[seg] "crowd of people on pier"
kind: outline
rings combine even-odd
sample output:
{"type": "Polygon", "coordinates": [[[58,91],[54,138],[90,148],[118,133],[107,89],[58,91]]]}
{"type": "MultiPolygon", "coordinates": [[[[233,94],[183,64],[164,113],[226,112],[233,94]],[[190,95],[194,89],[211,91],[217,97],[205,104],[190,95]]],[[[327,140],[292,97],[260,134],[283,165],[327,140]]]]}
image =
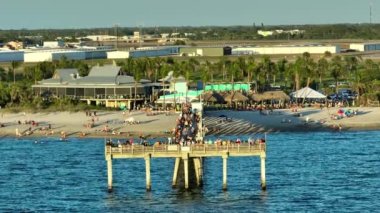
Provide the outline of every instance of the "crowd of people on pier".
{"type": "Polygon", "coordinates": [[[189,143],[171,143],[170,141],[158,140],[151,143],[144,139],[139,141],[134,142],[134,138],[127,139],[124,141],[120,139],[119,138],[116,142],[109,138],[106,142],[106,145],[109,146],[116,147],[120,147],[136,145],[151,146],[172,145],[188,146],[193,145],[197,146],[198,145],[205,145],[210,146],[208,145],[221,146],[232,146],[245,145],[249,145],[253,146],[254,145],[265,144],[266,141],[265,138],[260,137],[254,138],[249,137],[249,138],[245,140],[239,139],[241,138],[231,139],[219,139],[221,138],[214,139],[210,139],[202,141],[186,141],[189,143]]]}
{"type": "Polygon", "coordinates": [[[185,145],[193,142],[196,141],[196,137],[198,132],[201,127],[199,127],[201,119],[200,114],[200,112],[198,112],[194,109],[192,109],[191,104],[192,103],[184,103],[182,107],[182,111],[177,120],[176,121],[176,126],[174,130],[174,143],[179,144],[185,145]]]}

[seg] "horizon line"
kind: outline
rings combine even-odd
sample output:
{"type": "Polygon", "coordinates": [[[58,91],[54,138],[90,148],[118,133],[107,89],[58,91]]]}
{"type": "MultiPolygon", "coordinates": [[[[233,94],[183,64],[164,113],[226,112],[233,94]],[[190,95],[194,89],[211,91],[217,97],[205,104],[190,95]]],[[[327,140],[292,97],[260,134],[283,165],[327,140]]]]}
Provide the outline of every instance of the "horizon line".
{"type": "MultiPolygon", "coordinates": [[[[253,24],[249,25],[239,24],[234,25],[177,25],[144,26],[124,26],[118,25],[118,28],[140,28],[144,29],[151,28],[161,28],[159,27],[168,28],[187,28],[185,27],[192,28],[196,28],[217,27],[253,27],[253,24]]],[[[0,28],[0,31],[8,31],[29,30],[68,30],[73,29],[71,30],[78,29],[76,30],[97,29],[112,29],[116,26],[112,25],[109,25],[111,26],[83,27],[66,27],[49,28],[51,27],[43,28],[0,28]]],[[[371,23],[367,22],[357,23],[353,23],[347,22],[349,23],[331,23],[309,24],[272,24],[264,25],[264,27],[290,26],[314,26],[335,25],[379,25],[380,23],[371,23]]],[[[254,25],[257,27],[261,27],[261,24],[257,24],[259,25],[254,25]]]]}

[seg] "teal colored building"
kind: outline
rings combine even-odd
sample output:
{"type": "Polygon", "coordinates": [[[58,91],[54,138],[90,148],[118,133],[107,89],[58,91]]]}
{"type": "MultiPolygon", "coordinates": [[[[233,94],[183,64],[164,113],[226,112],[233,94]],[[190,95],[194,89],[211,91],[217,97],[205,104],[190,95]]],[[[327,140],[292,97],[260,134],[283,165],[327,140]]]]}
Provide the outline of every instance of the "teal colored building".
{"type": "Polygon", "coordinates": [[[212,84],[206,85],[204,90],[207,91],[225,91],[240,90],[248,92],[250,89],[250,84],[248,83],[233,83],[235,84],[229,83],[222,83],[218,84],[212,84]]]}

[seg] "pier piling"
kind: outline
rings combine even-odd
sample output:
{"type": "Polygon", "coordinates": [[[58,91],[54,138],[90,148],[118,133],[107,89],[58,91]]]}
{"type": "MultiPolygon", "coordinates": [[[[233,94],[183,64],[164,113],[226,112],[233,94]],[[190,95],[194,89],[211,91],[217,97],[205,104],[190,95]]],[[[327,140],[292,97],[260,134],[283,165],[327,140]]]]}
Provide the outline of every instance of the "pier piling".
{"type": "Polygon", "coordinates": [[[150,163],[151,155],[149,154],[144,157],[145,161],[146,171],[146,189],[147,191],[151,191],[151,180],[150,167],[150,163]]]}
{"type": "Polygon", "coordinates": [[[262,190],[266,190],[266,176],[265,172],[266,174],[265,167],[265,161],[266,157],[265,153],[262,153],[260,157],[261,161],[261,186],[262,190]]]}
{"type": "Polygon", "coordinates": [[[112,192],[112,183],[113,179],[112,181],[113,176],[112,171],[112,158],[110,157],[108,158],[107,159],[107,168],[108,184],[108,191],[111,192],[112,192]]]}
{"type": "Polygon", "coordinates": [[[198,187],[202,185],[202,175],[203,177],[202,172],[203,172],[202,169],[202,164],[201,166],[202,159],[200,158],[193,158],[195,174],[196,178],[196,183],[198,187]]]}
{"type": "Polygon", "coordinates": [[[228,155],[227,153],[222,156],[223,162],[223,190],[227,190],[227,163],[228,155]]]}
{"type": "Polygon", "coordinates": [[[184,162],[184,168],[185,184],[185,189],[189,189],[189,165],[188,158],[189,160],[188,153],[185,154],[183,154],[182,158],[184,162]]]}
{"type": "Polygon", "coordinates": [[[172,186],[174,189],[177,185],[177,181],[179,169],[180,164],[181,160],[181,158],[180,157],[176,157],[175,162],[173,174],[172,186]]]}

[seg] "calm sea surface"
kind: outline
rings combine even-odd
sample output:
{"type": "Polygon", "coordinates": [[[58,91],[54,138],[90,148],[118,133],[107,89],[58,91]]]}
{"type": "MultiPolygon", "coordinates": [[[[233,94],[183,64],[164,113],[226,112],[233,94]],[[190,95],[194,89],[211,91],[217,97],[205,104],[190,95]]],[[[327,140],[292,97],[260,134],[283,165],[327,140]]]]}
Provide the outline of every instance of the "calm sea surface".
{"type": "Polygon", "coordinates": [[[238,211],[245,212],[309,211],[314,212],[375,212],[380,210],[380,131],[369,132],[319,133],[277,133],[268,135],[267,150],[267,192],[260,191],[260,158],[228,158],[228,191],[222,192],[222,158],[209,158],[205,160],[204,188],[187,192],[182,190],[170,188],[174,161],[170,159],[152,159],[152,192],[145,192],[145,171],[144,160],[114,160],[114,192],[107,193],[106,163],[104,157],[104,145],[102,139],[72,139],[68,142],[62,142],[54,138],[38,139],[39,143],[35,144],[35,139],[0,138],[0,212],[27,212],[31,211],[84,212],[230,212],[238,211]]]}

